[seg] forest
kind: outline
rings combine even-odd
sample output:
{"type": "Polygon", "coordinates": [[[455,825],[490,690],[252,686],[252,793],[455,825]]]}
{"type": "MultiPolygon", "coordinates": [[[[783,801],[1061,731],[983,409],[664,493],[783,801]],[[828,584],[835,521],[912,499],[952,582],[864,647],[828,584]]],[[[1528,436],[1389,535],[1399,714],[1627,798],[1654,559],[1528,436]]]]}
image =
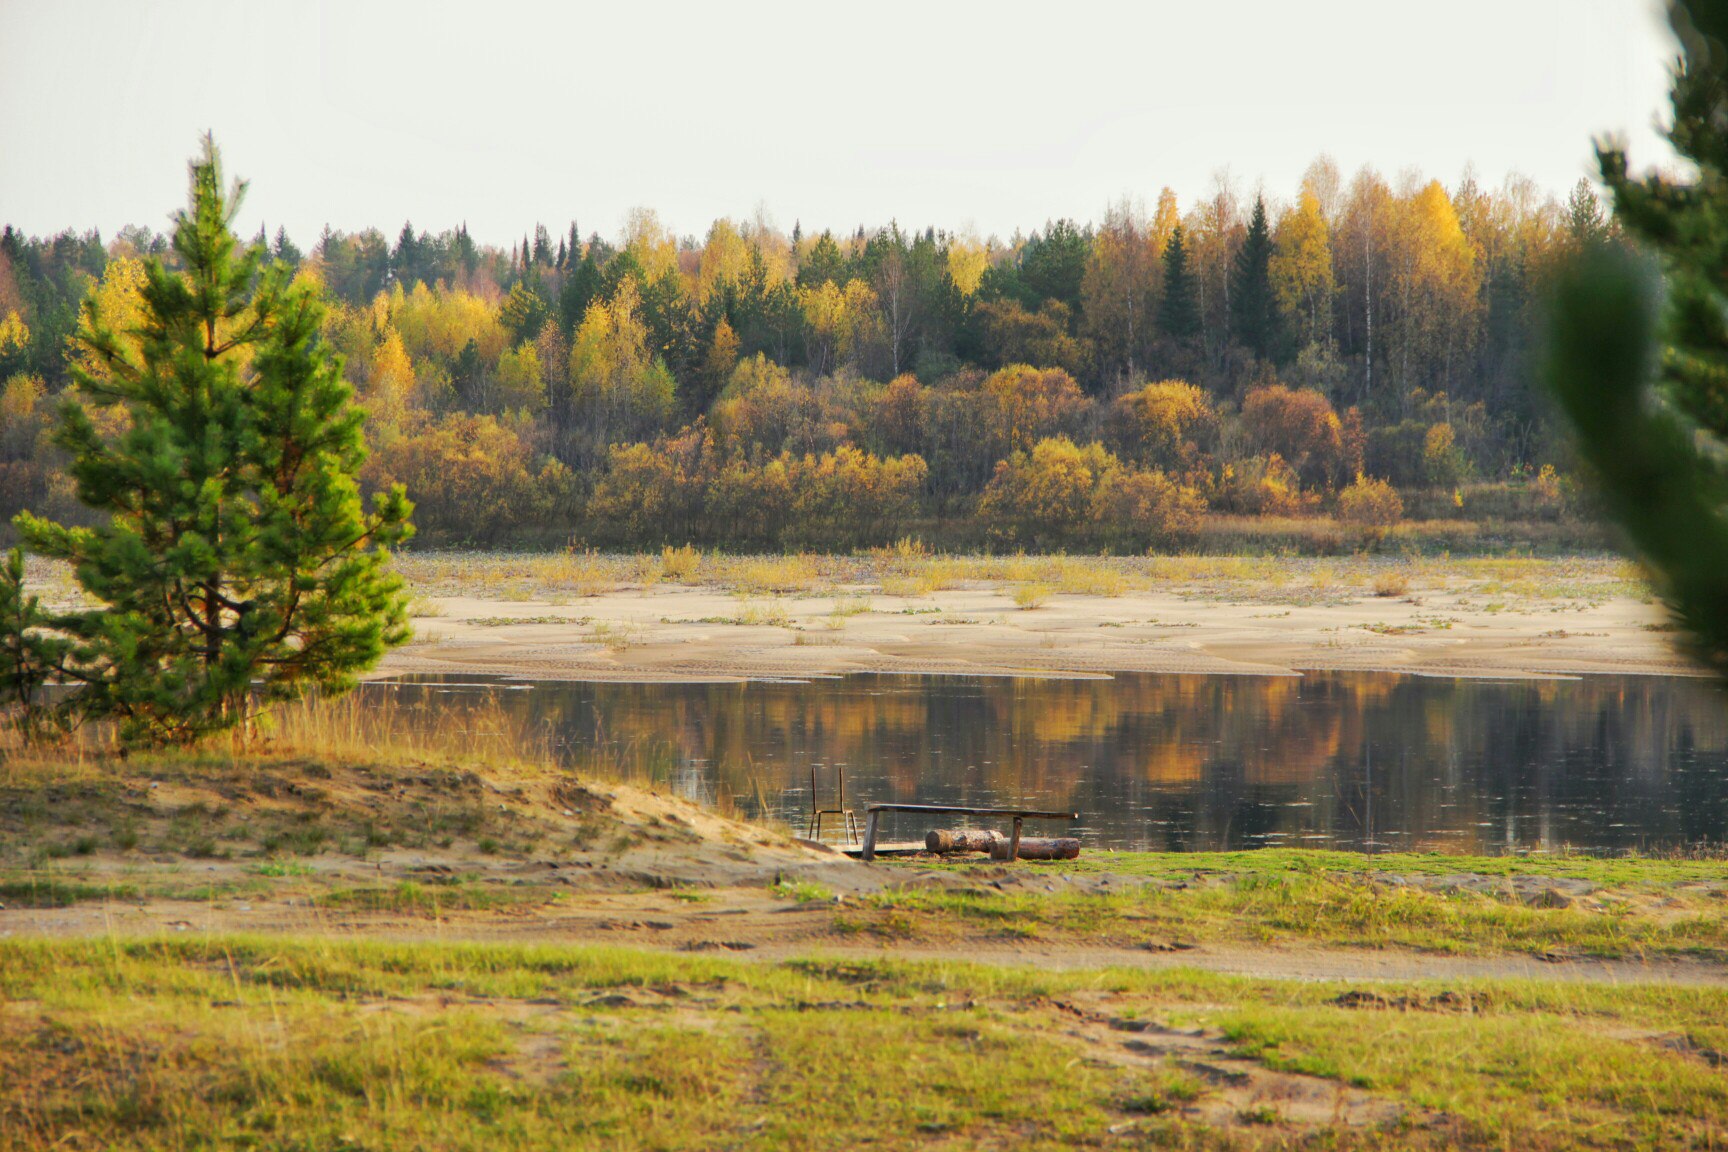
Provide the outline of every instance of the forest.
{"type": "MultiPolygon", "coordinates": [[[[858,549],[913,536],[938,547],[1129,552],[1194,546],[1211,527],[1328,526],[1357,547],[1411,522],[1436,526],[1557,525],[1572,511],[1564,443],[1531,378],[1547,281],[1576,249],[1618,239],[1588,181],[1559,198],[1516,176],[1496,188],[1363,170],[1350,177],[1321,157],[1289,197],[1247,192],[1225,177],[1193,204],[1164,189],[1151,208],[1126,198],[1089,223],[1058,219],[1007,239],[890,224],[841,233],[718,218],[702,237],[674,235],[650,209],[633,211],[616,237],[537,225],[507,249],[477,243],[466,229],[325,232],[305,249],[280,228],[255,242],[329,295],[327,331],[367,412],[367,487],[407,486],[422,543],[631,548],[692,544],[739,550],[858,549]]],[[[0,523],[22,508],[76,522],[82,513],[52,434],[82,306],[135,347],[145,258],[177,259],[165,236],[141,227],[34,237],[5,226],[0,251],[0,523]]]]}

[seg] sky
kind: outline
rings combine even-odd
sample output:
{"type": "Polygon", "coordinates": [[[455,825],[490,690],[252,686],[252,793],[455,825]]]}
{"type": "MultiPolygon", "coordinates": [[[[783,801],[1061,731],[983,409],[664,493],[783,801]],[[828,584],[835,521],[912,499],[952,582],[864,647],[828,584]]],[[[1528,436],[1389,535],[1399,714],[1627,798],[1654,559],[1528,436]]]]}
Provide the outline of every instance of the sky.
{"type": "Polygon", "coordinates": [[[489,0],[0,0],[0,220],[34,234],[137,223],[161,229],[185,197],[185,163],[212,129],[230,173],[251,181],[240,229],[283,226],[304,248],[324,227],[440,230],[465,221],[477,241],[507,246],[537,223],[616,236],[631,207],[652,207],[678,235],[701,235],[718,215],[841,231],[895,221],[1007,237],[1061,216],[1090,221],[1127,195],[1150,203],[1168,185],[1187,207],[1225,170],[1246,192],[1291,197],[1311,160],[1325,152],[1348,174],[1368,164],[1394,180],[1411,168],[1453,185],[1469,164],[1491,186],[1516,170],[1561,197],[1590,168],[1592,136],[1611,131],[1629,140],[1635,167],[1672,159],[1657,132],[1676,44],[1651,0],[1451,0],[1446,5],[1366,0],[1129,0],[1046,3],[873,0],[868,3],[489,0]]]}

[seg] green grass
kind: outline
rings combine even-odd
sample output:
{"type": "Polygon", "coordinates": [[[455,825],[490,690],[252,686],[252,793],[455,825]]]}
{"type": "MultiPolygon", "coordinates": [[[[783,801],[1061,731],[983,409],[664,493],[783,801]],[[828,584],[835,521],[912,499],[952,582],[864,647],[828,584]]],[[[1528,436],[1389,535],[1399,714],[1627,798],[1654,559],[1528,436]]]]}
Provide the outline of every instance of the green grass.
{"type": "Polygon", "coordinates": [[[1654,916],[1634,906],[1547,908],[1496,895],[1375,888],[1347,878],[1311,877],[1275,879],[1236,877],[1215,886],[1173,892],[1151,886],[1113,894],[980,892],[903,888],[865,897],[837,917],[845,932],[901,940],[955,940],[979,931],[998,939],[1044,938],[1125,946],[1206,943],[1264,946],[1318,945],[1356,949],[1400,949],[1433,953],[1483,955],[1555,953],[1609,958],[1665,956],[1728,960],[1728,920],[1708,905],[1654,916]]]}
{"type": "Polygon", "coordinates": [[[1707,1146],[1728,1139],[1728,1081],[1709,1061],[1728,1041],[1728,992],[1712,989],[1515,983],[1375,987],[1396,1009],[1345,1007],[1336,985],[1242,979],[1176,971],[1054,972],[929,963],[809,961],[767,964],[600,949],[185,937],[161,940],[0,941],[0,1131],[8,1148],[524,1149],[549,1147],[825,1149],[863,1143],[883,1148],[1238,1147],[1563,1149],[1707,1146]],[[1365,1089],[1402,1110],[1401,1121],[1354,1129],[1285,1119],[1283,1101],[1236,1093],[1167,1056],[1135,1055],[1118,1023],[1203,1029],[1234,1056],[1317,1077],[1323,1090],[1365,1089]],[[1216,1108],[1235,1119],[1222,1129],[1199,1123],[1216,1108]]]}
{"type": "Polygon", "coordinates": [[[960,939],[977,932],[1002,939],[1041,937],[1129,946],[1180,942],[1273,946],[1304,944],[1458,954],[1550,954],[1603,957],[1685,956],[1728,960],[1728,861],[1693,859],[1553,857],[1476,857],[1417,854],[1381,856],[1293,849],[1232,853],[1089,853],[1072,862],[1021,865],[1015,874],[981,862],[889,865],[976,876],[980,883],[960,889],[900,886],[855,902],[836,917],[840,932],[894,940],[960,939]],[[1099,890],[994,889],[987,881],[1004,875],[1110,878],[1114,888],[1099,890]],[[1548,881],[1585,881],[1589,890],[1564,891],[1548,881]]]}
{"type": "MultiPolygon", "coordinates": [[[[1103,874],[1173,880],[1191,879],[1211,874],[1254,876],[1315,875],[1455,876],[1464,874],[1499,877],[1534,876],[1583,880],[1604,885],[1654,884],[1661,885],[1694,882],[1728,883],[1728,858],[1637,856],[1606,857],[1569,853],[1484,856],[1442,853],[1365,853],[1316,849],[1270,848],[1235,852],[1124,852],[1089,849],[1075,860],[1036,863],[1040,872],[1103,874]]],[[[918,860],[918,869],[936,868],[962,871],[977,866],[963,857],[945,861],[918,860]]]]}

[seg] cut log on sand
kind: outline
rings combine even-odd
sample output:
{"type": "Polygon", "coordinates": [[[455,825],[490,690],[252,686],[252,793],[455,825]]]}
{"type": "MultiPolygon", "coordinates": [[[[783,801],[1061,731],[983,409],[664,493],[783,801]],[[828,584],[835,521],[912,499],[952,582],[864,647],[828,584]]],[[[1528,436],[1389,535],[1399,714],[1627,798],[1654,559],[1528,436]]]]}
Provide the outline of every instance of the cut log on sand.
{"type": "Polygon", "coordinates": [[[950,854],[970,852],[990,852],[999,843],[1006,843],[1006,838],[994,830],[980,829],[959,829],[955,830],[933,830],[927,833],[925,843],[927,851],[939,854],[950,854]]]}
{"type": "MultiPolygon", "coordinates": [[[[1019,840],[1018,855],[1019,859],[1044,860],[1063,860],[1077,858],[1080,848],[1080,841],[1076,838],[1055,838],[1023,837],[1019,840]]],[[[1012,846],[1008,839],[999,837],[996,843],[991,846],[990,853],[993,860],[1009,860],[1012,846]]]]}

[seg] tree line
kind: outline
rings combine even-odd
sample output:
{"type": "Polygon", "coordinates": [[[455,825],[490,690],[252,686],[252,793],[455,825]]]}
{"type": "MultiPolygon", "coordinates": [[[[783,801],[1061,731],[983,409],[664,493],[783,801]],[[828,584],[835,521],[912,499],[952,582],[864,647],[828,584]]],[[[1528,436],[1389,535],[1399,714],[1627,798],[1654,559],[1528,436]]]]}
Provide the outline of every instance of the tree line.
{"type": "MultiPolygon", "coordinates": [[[[1140,549],[1183,540],[1207,512],[1390,521],[1413,495],[1467,513],[1475,486],[1516,489],[1515,515],[1554,514],[1556,435],[1529,380],[1545,285],[1571,254],[1613,234],[1588,182],[1558,200],[1518,177],[1495,189],[1364,170],[1347,179],[1322,158],[1288,199],[1245,194],[1226,180],[1186,206],[1166,189],[1150,208],[1123,200],[1090,224],[1061,219],[1007,239],[890,224],[838,234],[721,218],[701,237],[677,237],[649,210],[634,211],[617,237],[537,226],[507,248],[476,243],[466,229],[325,232],[304,251],[280,228],[255,246],[331,300],[323,329],[367,409],[367,486],[407,485],[425,537],[448,542],[568,541],[620,546],[697,542],[736,547],[857,547],[917,531],[982,545],[1140,549]]],[[[65,462],[47,435],[58,396],[104,370],[71,344],[83,298],[93,294],[121,341],[134,340],[146,256],[177,262],[167,238],[143,228],[32,237],[6,226],[0,241],[0,516],[22,509],[76,518],[65,462]]]]}

